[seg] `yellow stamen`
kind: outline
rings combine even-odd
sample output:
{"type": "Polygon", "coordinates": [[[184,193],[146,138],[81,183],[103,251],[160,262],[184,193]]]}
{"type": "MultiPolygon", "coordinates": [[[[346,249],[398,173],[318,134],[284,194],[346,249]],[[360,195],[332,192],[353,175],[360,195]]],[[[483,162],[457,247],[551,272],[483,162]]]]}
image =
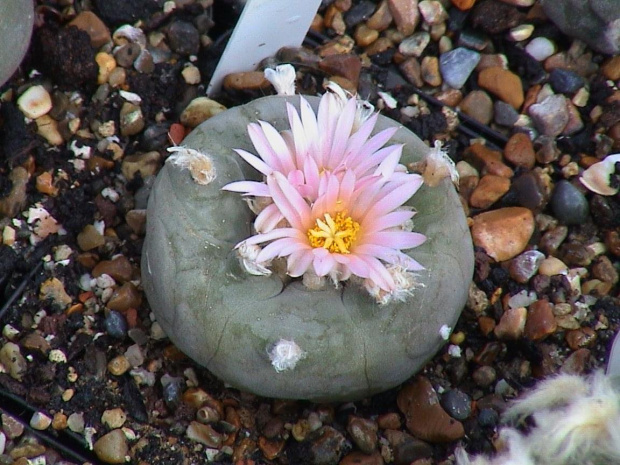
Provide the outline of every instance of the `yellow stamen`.
{"type": "Polygon", "coordinates": [[[322,247],[333,253],[338,253],[347,254],[351,252],[349,250],[355,241],[360,228],[360,225],[344,212],[338,212],[333,219],[329,213],[324,213],[324,220],[316,218],[316,226],[308,230],[307,234],[310,245],[314,248],[322,247]]]}

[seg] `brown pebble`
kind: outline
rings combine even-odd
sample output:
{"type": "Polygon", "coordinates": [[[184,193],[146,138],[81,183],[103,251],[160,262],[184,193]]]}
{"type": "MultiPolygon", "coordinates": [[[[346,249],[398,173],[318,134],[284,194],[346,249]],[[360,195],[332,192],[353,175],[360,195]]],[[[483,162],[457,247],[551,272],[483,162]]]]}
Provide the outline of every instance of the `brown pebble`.
{"type": "Polygon", "coordinates": [[[370,56],[382,53],[394,47],[394,43],[389,39],[385,37],[381,37],[375,41],[365,49],[366,54],[370,56]]]}
{"type": "Polygon", "coordinates": [[[381,2],[373,14],[368,20],[366,24],[368,28],[370,28],[380,32],[388,28],[392,22],[393,18],[387,0],[382,0],[381,2]]]}
{"type": "Polygon", "coordinates": [[[482,316],[478,318],[478,323],[480,330],[481,331],[483,335],[487,336],[495,329],[496,325],[495,321],[493,318],[486,316],[482,316]]]}
{"type": "Polygon", "coordinates": [[[155,175],[159,170],[162,158],[158,151],[152,151],[150,152],[133,154],[125,157],[121,165],[121,171],[127,180],[132,180],[138,172],[143,179],[149,176],[155,175]]]}
{"type": "Polygon", "coordinates": [[[421,66],[421,72],[422,78],[425,82],[431,86],[436,87],[440,87],[443,81],[439,69],[439,61],[437,57],[426,56],[422,59],[421,66]]]}
{"type": "Polygon", "coordinates": [[[121,108],[119,119],[120,123],[120,131],[122,136],[130,136],[138,134],[144,129],[145,123],[144,116],[140,107],[126,101],[121,108]]]}
{"type": "Polygon", "coordinates": [[[492,174],[508,178],[511,178],[514,174],[513,170],[502,161],[502,153],[498,151],[490,149],[481,143],[473,143],[466,151],[466,155],[471,156],[471,161],[478,169],[482,169],[483,174],[492,174]]]}
{"type": "Polygon", "coordinates": [[[358,83],[362,64],[360,59],[357,55],[349,54],[330,55],[324,58],[319,62],[319,68],[329,74],[343,77],[351,81],[356,89],[358,83]]]}
{"type": "Polygon", "coordinates": [[[593,346],[597,338],[596,332],[592,328],[588,327],[583,327],[576,330],[567,331],[565,338],[569,346],[573,350],[577,350],[581,348],[593,346]]]}
{"type": "Polygon", "coordinates": [[[146,209],[137,209],[128,211],[125,217],[125,220],[134,233],[140,235],[144,235],[146,227],[146,209]]]}
{"type": "Polygon", "coordinates": [[[459,105],[463,98],[462,90],[457,89],[447,89],[442,91],[441,91],[434,95],[437,100],[446,105],[451,107],[455,107],[459,105]]]}
{"type": "Polygon", "coordinates": [[[250,71],[248,72],[241,72],[228,74],[223,81],[224,89],[241,91],[244,90],[258,90],[267,89],[272,85],[265,77],[263,72],[259,71],[250,71]]]}
{"type": "Polygon", "coordinates": [[[451,0],[451,3],[459,9],[463,11],[464,11],[468,10],[472,8],[476,2],[476,0],[451,0]]]}
{"type": "Polygon", "coordinates": [[[460,104],[461,111],[481,123],[485,125],[489,124],[491,122],[493,115],[493,103],[489,95],[485,91],[479,90],[474,90],[467,95],[463,99],[460,104]]]}
{"type": "Polygon", "coordinates": [[[121,429],[115,429],[101,437],[95,442],[93,449],[98,458],[104,462],[114,464],[121,464],[125,463],[129,450],[126,437],[124,433],[121,429]]]}
{"type": "Polygon", "coordinates": [[[109,361],[107,365],[107,368],[110,373],[115,376],[120,376],[127,372],[131,367],[131,365],[127,358],[123,355],[120,355],[109,361]]]}
{"type": "Polygon", "coordinates": [[[410,36],[415,30],[420,18],[420,14],[418,8],[418,0],[388,0],[389,9],[399,32],[400,32],[405,36],[410,36]]]}
{"type": "Polygon", "coordinates": [[[369,455],[356,451],[345,456],[339,463],[339,465],[384,465],[384,461],[382,457],[380,452],[377,451],[369,455]]]}
{"type": "Polygon", "coordinates": [[[592,359],[591,351],[586,348],[578,349],[568,356],[562,365],[560,372],[570,374],[583,374],[590,363],[592,359]]]}
{"type": "Polygon", "coordinates": [[[356,445],[364,454],[371,454],[375,450],[378,439],[377,434],[378,427],[377,423],[369,419],[359,417],[351,416],[348,421],[347,430],[356,445]]]}
{"type": "Polygon", "coordinates": [[[58,195],[58,188],[53,185],[53,178],[50,172],[46,171],[39,175],[36,179],[36,189],[40,192],[54,197],[58,195]]]}
{"type": "Polygon", "coordinates": [[[112,277],[116,282],[124,283],[131,280],[133,275],[133,268],[130,262],[125,256],[121,255],[111,260],[100,261],[94,268],[91,273],[93,277],[97,278],[103,274],[106,274],[112,277]]]}
{"type": "Polygon", "coordinates": [[[620,79],[620,56],[616,55],[605,62],[601,68],[601,71],[606,78],[610,80],[616,81],[616,80],[620,79]]]}
{"type": "Polygon", "coordinates": [[[125,282],[122,286],[116,289],[106,304],[109,309],[121,312],[123,312],[131,308],[138,308],[142,302],[142,293],[130,282],[125,282]]]}
{"type": "Polygon", "coordinates": [[[535,222],[532,212],[528,209],[521,207],[508,207],[482,213],[474,217],[471,229],[472,238],[475,245],[484,248],[488,255],[497,261],[503,261],[514,257],[524,250],[534,231],[535,222]]]}
{"type": "Polygon", "coordinates": [[[557,325],[551,304],[546,300],[542,299],[534,302],[528,307],[527,319],[524,332],[525,337],[531,340],[537,341],[545,338],[556,331],[557,325]]]}
{"type": "Polygon", "coordinates": [[[486,209],[500,199],[510,188],[510,179],[504,177],[488,174],[481,178],[478,184],[472,193],[469,200],[470,205],[475,208],[486,209]]]}
{"type": "Polygon", "coordinates": [[[382,414],[377,418],[377,422],[380,429],[397,429],[401,428],[401,419],[399,414],[395,412],[391,412],[382,414]]]}
{"type": "Polygon", "coordinates": [[[474,370],[472,374],[472,378],[476,385],[483,387],[487,387],[491,385],[496,381],[497,377],[496,371],[493,367],[489,366],[482,366],[474,370]]]}
{"type": "Polygon", "coordinates": [[[504,150],[504,156],[509,162],[518,167],[523,167],[527,169],[532,169],[534,166],[536,161],[534,148],[531,140],[527,134],[521,133],[517,133],[512,135],[506,144],[504,150]]]}
{"type": "Polygon", "coordinates": [[[369,45],[379,38],[379,32],[376,30],[371,28],[364,24],[359,24],[355,31],[354,36],[356,43],[360,47],[365,47],[369,45]]]}
{"type": "Polygon", "coordinates": [[[413,383],[402,388],[397,397],[397,405],[406,418],[406,427],[413,435],[420,439],[433,443],[451,442],[462,438],[465,433],[462,423],[450,417],[441,406],[436,392],[428,379],[422,376],[418,376],[413,383]]]}
{"type": "Polygon", "coordinates": [[[89,224],[85,226],[83,230],[78,234],[77,241],[78,245],[82,251],[89,251],[99,247],[105,244],[105,238],[94,226],[89,224]]]}
{"type": "Polygon", "coordinates": [[[494,333],[497,338],[501,340],[517,340],[522,336],[526,322],[527,316],[527,309],[524,307],[515,308],[506,310],[494,330],[494,333]]]}
{"type": "Polygon", "coordinates": [[[481,71],[478,76],[478,85],[482,88],[492,93],[505,102],[509,104],[518,110],[524,102],[524,94],[521,80],[519,76],[501,67],[491,67],[481,71]]]}
{"type": "Polygon", "coordinates": [[[281,453],[284,447],[286,441],[279,439],[268,439],[260,435],[258,442],[258,446],[264,456],[268,460],[273,460],[277,458],[281,453]]]}
{"type": "Polygon", "coordinates": [[[111,35],[109,29],[97,15],[90,11],[81,11],[67,26],[75,26],[84,31],[89,35],[91,44],[93,48],[98,49],[107,43],[111,40],[111,35]]]}
{"type": "Polygon", "coordinates": [[[39,294],[39,298],[42,300],[50,300],[60,308],[65,309],[72,301],[71,297],[67,293],[63,283],[56,277],[48,279],[41,284],[39,294]]]}
{"type": "MultiPolygon", "coordinates": [[[[190,102],[181,114],[179,118],[181,123],[186,127],[193,128],[210,118],[226,110],[226,107],[218,102],[207,97],[197,97],[190,102]]],[[[265,88],[267,88],[271,85],[267,80],[267,84],[265,88]]]]}
{"type": "Polygon", "coordinates": [[[409,82],[417,87],[421,87],[425,84],[422,78],[422,73],[420,64],[417,58],[411,57],[401,63],[399,67],[401,71],[405,78],[409,82]]]}
{"type": "Polygon", "coordinates": [[[617,257],[620,257],[620,231],[616,230],[608,230],[605,234],[605,244],[608,249],[610,253],[617,257]]]}
{"type": "Polygon", "coordinates": [[[597,258],[592,268],[592,275],[596,278],[604,282],[610,283],[614,285],[618,283],[619,278],[618,273],[614,265],[607,256],[604,255],[597,258]]]}

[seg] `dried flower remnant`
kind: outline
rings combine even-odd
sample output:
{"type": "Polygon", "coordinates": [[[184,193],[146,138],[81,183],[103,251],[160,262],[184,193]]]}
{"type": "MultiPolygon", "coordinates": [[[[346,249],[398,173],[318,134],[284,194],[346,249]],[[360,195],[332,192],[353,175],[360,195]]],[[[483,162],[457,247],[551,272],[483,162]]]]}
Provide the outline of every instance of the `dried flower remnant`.
{"type": "Polygon", "coordinates": [[[269,68],[265,69],[264,74],[265,78],[272,84],[278,95],[295,95],[295,85],[296,73],[294,67],[289,64],[278,65],[275,69],[269,68]]]}
{"type": "Polygon", "coordinates": [[[591,191],[600,195],[609,196],[617,194],[620,189],[620,154],[614,154],[608,156],[603,160],[594,164],[584,171],[580,179],[583,185],[591,191]]]}
{"type": "Polygon", "coordinates": [[[301,278],[304,283],[312,282],[314,288],[318,278],[328,277],[336,286],[354,276],[361,279],[362,286],[381,304],[405,300],[417,285],[414,272],[424,269],[418,262],[401,251],[419,246],[426,240],[424,235],[408,230],[415,211],[403,206],[424,183],[420,175],[408,173],[401,161],[402,145],[384,146],[398,128],[385,129],[371,137],[378,115],[373,114],[360,124],[358,100],[347,97],[341,89],[334,92],[328,92],[322,97],[316,116],[305,98],[300,98],[300,112],[287,102],[288,117],[291,129],[280,133],[270,124],[261,121],[248,125],[248,133],[259,156],[240,150],[235,150],[244,160],[264,175],[264,181],[240,181],[227,184],[224,189],[263,200],[250,203],[257,215],[254,225],[257,234],[236,245],[245,269],[254,274],[253,270],[267,270],[272,259],[286,258],[288,276],[301,278]],[[257,254],[256,246],[263,247],[257,254]]]}

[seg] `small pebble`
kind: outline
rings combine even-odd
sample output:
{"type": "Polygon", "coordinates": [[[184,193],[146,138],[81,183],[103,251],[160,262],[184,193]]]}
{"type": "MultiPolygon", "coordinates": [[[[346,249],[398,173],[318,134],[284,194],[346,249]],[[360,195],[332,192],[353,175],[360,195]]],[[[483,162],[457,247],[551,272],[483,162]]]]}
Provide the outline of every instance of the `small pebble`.
{"type": "Polygon", "coordinates": [[[398,48],[399,52],[405,56],[411,56],[420,57],[426,47],[430,41],[430,34],[426,32],[419,32],[410,36],[405,39],[400,43],[398,48]]]}
{"type": "Polygon", "coordinates": [[[491,122],[493,115],[493,101],[487,93],[481,90],[474,90],[467,95],[461,102],[459,106],[464,113],[481,123],[487,125],[491,122]]]}
{"type": "Polygon", "coordinates": [[[510,179],[495,175],[489,174],[482,177],[470,197],[469,202],[471,206],[475,208],[486,209],[488,208],[501,198],[510,188],[510,179]]]}
{"type": "Polygon", "coordinates": [[[583,193],[571,183],[566,180],[561,180],[556,185],[551,198],[551,206],[555,215],[560,222],[567,225],[579,225],[584,223],[589,216],[589,204],[583,193]]]}
{"type": "Polygon", "coordinates": [[[496,327],[495,326],[494,333],[499,340],[518,340],[522,335],[525,327],[527,316],[527,309],[523,307],[519,307],[515,308],[510,308],[505,311],[496,327]]]}
{"type": "Polygon", "coordinates": [[[425,22],[430,25],[436,25],[442,23],[448,19],[448,15],[443,5],[439,1],[435,0],[421,0],[418,5],[419,10],[425,22]]]}
{"type": "Polygon", "coordinates": [[[378,438],[377,435],[378,426],[374,421],[367,419],[353,416],[349,418],[347,429],[357,447],[365,454],[371,454],[376,448],[378,438]]]}
{"type": "Polygon", "coordinates": [[[369,19],[373,15],[376,6],[375,2],[367,0],[362,0],[349,9],[344,16],[344,20],[346,27],[350,28],[355,26],[360,23],[369,19]]]}
{"type": "Polygon", "coordinates": [[[124,316],[120,313],[116,311],[110,311],[104,321],[105,331],[111,336],[118,339],[124,339],[127,334],[128,325],[126,320],[124,316]]]}
{"type": "Polygon", "coordinates": [[[451,389],[442,394],[440,401],[442,406],[450,416],[460,421],[466,420],[471,414],[471,398],[466,394],[458,389],[451,389]]]}
{"type": "Polygon", "coordinates": [[[523,133],[514,133],[509,139],[504,148],[504,155],[507,161],[518,167],[523,167],[527,169],[532,169],[536,162],[533,144],[529,136],[523,133]]]}
{"type": "Polygon", "coordinates": [[[543,61],[555,53],[556,48],[554,43],[546,37],[536,37],[529,42],[525,48],[526,52],[531,56],[538,61],[543,61]]]}
{"type": "Polygon", "coordinates": [[[585,79],[575,72],[565,69],[555,68],[549,74],[549,82],[554,91],[558,93],[570,95],[574,94],[585,85],[585,79]]]}
{"type": "Polygon", "coordinates": [[[492,366],[484,365],[476,368],[472,374],[472,378],[477,385],[484,388],[491,386],[495,382],[497,378],[496,370],[492,366]]]}
{"type": "Polygon", "coordinates": [[[478,76],[478,85],[482,88],[492,93],[505,102],[509,104],[518,110],[524,102],[524,94],[521,80],[519,76],[501,67],[491,67],[481,71],[478,76]]]}
{"type": "Polygon", "coordinates": [[[459,47],[441,55],[439,59],[440,69],[444,82],[451,87],[455,89],[460,89],[465,83],[480,60],[480,54],[476,52],[463,47],[459,47]]]}
{"type": "Polygon", "coordinates": [[[380,32],[388,28],[393,20],[387,0],[382,0],[379,4],[372,16],[368,20],[366,23],[367,27],[380,32]]]}
{"type": "Polygon", "coordinates": [[[141,47],[136,43],[128,43],[118,48],[114,53],[114,58],[119,66],[126,68],[131,68],[134,62],[137,58],[141,51],[141,47]]]}
{"type": "Polygon", "coordinates": [[[530,24],[522,24],[513,28],[509,31],[508,35],[511,40],[519,42],[528,39],[532,34],[534,30],[534,26],[530,24]]]}
{"type": "Polygon", "coordinates": [[[110,31],[103,21],[94,13],[90,11],[82,11],[67,25],[71,26],[75,26],[84,31],[89,35],[92,47],[98,49],[112,40],[110,31]]]}
{"type": "Polygon", "coordinates": [[[167,32],[169,41],[170,48],[175,52],[181,55],[197,55],[200,47],[200,34],[194,25],[188,22],[179,20],[172,23],[169,27],[167,32]]]}
{"type": "Polygon", "coordinates": [[[195,85],[200,83],[201,79],[200,71],[197,67],[192,65],[185,66],[182,72],[182,75],[186,83],[190,85],[195,85]]]}
{"type": "Polygon", "coordinates": [[[108,363],[107,368],[110,373],[115,376],[120,376],[127,372],[131,367],[130,363],[124,355],[122,355],[114,358],[108,363]]]}
{"type": "Polygon", "coordinates": [[[226,107],[215,101],[206,97],[197,97],[189,103],[187,107],[183,111],[180,116],[180,122],[187,127],[193,128],[199,125],[199,124],[213,116],[226,110],[226,107]]]}
{"type": "Polygon", "coordinates": [[[334,464],[338,463],[344,447],[347,442],[344,436],[337,430],[330,426],[323,426],[312,435],[318,439],[311,440],[310,451],[311,463],[316,464],[334,464]]]}
{"type": "Polygon", "coordinates": [[[523,251],[534,231],[534,218],[532,213],[529,209],[521,207],[507,207],[482,213],[474,217],[471,231],[474,244],[485,249],[488,255],[497,261],[503,261],[514,257],[523,251]]]}
{"type": "Polygon", "coordinates": [[[172,408],[176,408],[181,400],[183,392],[185,388],[185,384],[182,378],[178,377],[170,377],[166,379],[162,378],[163,392],[163,397],[168,407],[172,408]]]}
{"type": "Polygon", "coordinates": [[[130,282],[127,282],[115,290],[106,305],[110,310],[115,310],[118,312],[124,312],[131,308],[137,309],[142,304],[142,293],[138,290],[134,284],[130,282]]]}
{"type": "Polygon", "coordinates": [[[418,0],[388,0],[387,2],[392,16],[399,32],[406,36],[411,35],[415,30],[420,19],[420,15],[418,7],[418,0]]]}
{"type": "Polygon", "coordinates": [[[533,104],[529,107],[528,112],[532,119],[537,129],[544,135],[554,137],[560,135],[569,121],[569,114],[566,97],[557,94],[548,96],[540,103],[533,104]]]}
{"type": "Polygon", "coordinates": [[[547,276],[553,276],[561,274],[565,274],[568,270],[568,266],[561,260],[555,257],[551,256],[544,259],[541,263],[538,272],[539,274],[547,276]]]}
{"type": "Polygon", "coordinates": [[[120,115],[120,131],[122,136],[132,136],[138,134],[144,129],[145,123],[144,116],[140,107],[128,102],[124,102],[121,108],[120,115]]]}
{"type": "Polygon", "coordinates": [[[130,155],[124,157],[121,166],[121,171],[124,177],[128,180],[132,180],[139,173],[142,179],[146,179],[149,177],[156,175],[160,168],[162,157],[158,151],[150,151],[145,153],[138,153],[130,155]]]}
{"type": "Polygon", "coordinates": [[[499,415],[494,409],[490,408],[484,408],[479,411],[477,419],[479,425],[484,428],[494,428],[499,422],[499,415]]]}
{"type": "Polygon", "coordinates": [[[80,413],[75,412],[70,414],[67,420],[67,425],[70,430],[76,433],[83,433],[85,426],[84,414],[80,412],[80,413]]]}
{"type": "Polygon", "coordinates": [[[18,99],[17,102],[18,107],[27,118],[35,119],[47,114],[52,108],[52,98],[46,89],[42,85],[30,86],[18,99]]]}
{"type": "Polygon", "coordinates": [[[112,464],[121,464],[125,463],[129,450],[126,437],[124,433],[121,429],[114,429],[97,440],[94,445],[93,449],[98,458],[104,462],[112,464]]]}
{"type": "Polygon", "coordinates": [[[431,86],[435,87],[439,87],[442,83],[442,79],[439,70],[439,62],[437,58],[431,56],[427,56],[422,59],[421,66],[421,74],[422,78],[425,82],[431,86]]]}
{"type": "Polygon", "coordinates": [[[508,127],[512,127],[519,119],[519,113],[515,110],[513,106],[505,102],[498,100],[494,102],[493,110],[493,114],[494,120],[497,124],[508,127]]]}
{"type": "Polygon", "coordinates": [[[105,410],[101,417],[101,422],[111,429],[121,428],[124,424],[127,418],[125,412],[120,408],[115,408],[113,409],[105,410]]]}
{"type": "Polygon", "coordinates": [[[539,251],[535,250],[530,250],[525,252],[524,252],[511,260],[509,267],[509,273],[512,279],[519,283],[524,284],[528,282],[538,271],[540,265],[545,258],[545,255],[539,251]]]}
{"type": "Polygon", "coordinates": [[[535,341],[541,340],[554,333],[557,329],[557,325],[551,304],[546,300],[539,300],[529,305],[527,319],[524,330],[524,336],[529,339],[535,341]]]}
{"type": "Polygon", "coordinates": [[[419,376],[410,384],[401,389],[397,398],[397,405],[406,418],[407,429],[418,438],[432,443],[439,442],[450,442],[462,438],[465,433],[462,423],[452,418],[440,405],[437,393],[427,378],[419,376]]]}
{"type": "Polygon", "coordinates": [[[42,412],[38,411],[32,415],[29,425],[36,430],[42,431],[48,428],[52,424],[52,419],[48,416],[42,412]]]}

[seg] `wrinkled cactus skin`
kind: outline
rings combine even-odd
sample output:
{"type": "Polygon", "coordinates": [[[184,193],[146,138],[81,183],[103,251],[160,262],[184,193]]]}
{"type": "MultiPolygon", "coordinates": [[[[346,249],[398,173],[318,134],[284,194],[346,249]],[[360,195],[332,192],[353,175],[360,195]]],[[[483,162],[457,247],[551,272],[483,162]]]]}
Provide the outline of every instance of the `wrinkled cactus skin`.
{"type": "Polygon", "coordinates": [[[33,0],[0,0],[0,87],[9,79],[20,64],[28,48],[34,20],[33,4],[33,0]]]}
{"type": "MultiPolygon", "coordinates": [[[[427,235],[427,242],[410,253],[426,268],[418,279],[424,286],[405,302],[379,306],[357,284],[311,292],[297,281],[285,286],[277,276],[257,277],[242,271],[232,248],[249,235],[253,216],[239,194],[221,191],[223,185],[241,179],[259,179],[257,175],[231,148],[239,148],[255,152],[247,135],[247,123],[261,119],[274,124],[279,130],[288,129],[284,101],[289,100],[297,106],[300,98],[271,96],[223,112],[200,125],[182,143],[211,157],[217,171],[215,180],[207,186],[196,185],[188,171],[167,163],[160,172],[150,196],[147,213],[147,230],[142,259],[143,285],[151,307],[165,332],[179,349],[234,387],[268,397],[334,401],[359,399],[398,385],[422,367],[445,343],[440,334],[441,325],[454,326],[465,302],[473,271],[473,252],[470,235],[460,201],[448,178],[435,188],[422,187],[409,202],[419,212],[414,218],[414,230],[427,235]],[[293,340],[308,354],[294,369],[276,373],[269,359],[267,350],[279,339],[293,340]]],[[[410,131],[402,127],[389,143],[405,143],[402,162],[407,163],[424,158],[430,149],[410,131]]],[[[374,132],[398,123],[381,116],[374,132]]],[[[319,98],[308,98],[316,111],[319,98]]]]}

